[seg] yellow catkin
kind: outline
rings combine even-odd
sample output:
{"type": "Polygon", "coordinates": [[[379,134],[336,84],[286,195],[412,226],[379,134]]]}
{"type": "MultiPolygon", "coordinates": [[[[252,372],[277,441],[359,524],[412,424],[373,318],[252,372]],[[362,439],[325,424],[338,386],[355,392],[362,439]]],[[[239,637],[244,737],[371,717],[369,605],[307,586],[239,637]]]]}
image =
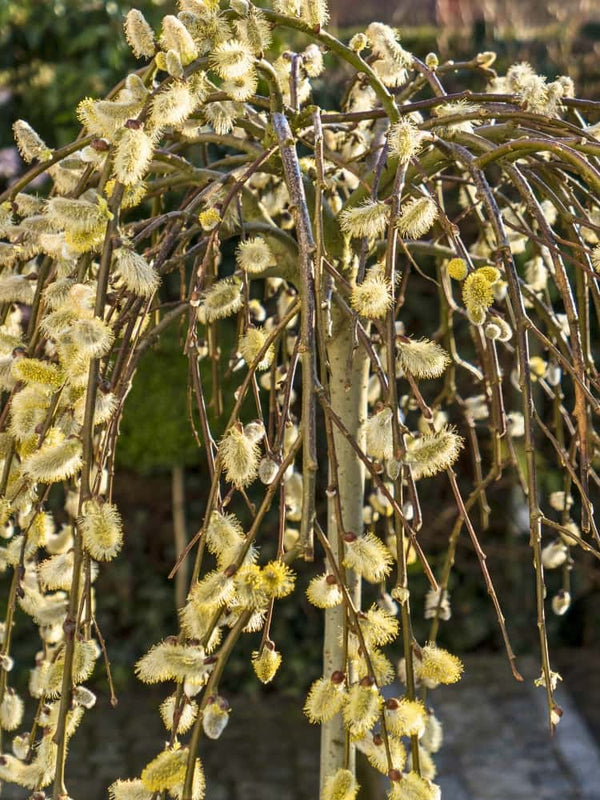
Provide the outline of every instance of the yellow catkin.
{"type": "MultiPolygon", "coordinates": [[[[388,762],[386,746],[382,736],[379,733],[372,736],[369,734],[357,743],[357,747],[366,755],[369,762],[375,769],[384,774],[387,774],[390,768],[388,762]]],[[[401,772],[406,762],[406,751],[402,742],[398,739],[388,734],[388,744],[391,758],[392,768],[401,772]]]]}
{"type": "Polygon", "coordinates": [[[324,573],[313,578],[310,582],[306,592],[309,601],[318,608],[332,608],[343,603],[343,595],[338,585],[334,575],[324,573]]]}
{"type": "MultiPolygon", "coordinates": [[[[239,350],[245,362],[249,367],[254,362],[264,348],[267,338],[267,333],[259,328],[249,327],[241,337],[239,343],[239,350]]],[[[263,371],[270,367],[275,355],[275,349],[273,343],[267,347],[256,366],[257,369],[263,371]]]]}
{"type": "Polygon", "coordinates": [[[372,238],[381,236],[386,229],[390,215],[390,207],[383,202],[367,201],[363,205],[349,208],[342,211],[339,217],[340,226],[345,233],[357,238],[367,237],[372,238]]]}
{"type": "MultiPolygon", "coordinates": [[[[198,711],[198,705],[193,701],[187,700],[179,716],[177,727],[177,732],[184,735],[192,726],[196,718],[198,711]]],[[[172,731],[176,711],[179,706],[176,693],[167,698],[161,703],[160,710],[161,717],[167,730],[172,731]]]]}
{"type": "Polygon", "coordinates": [[[219,44],[211,53],[209,57],[209,63],[212,69],[223,79],[233,79],[241,77],[251,70],[254,64],[254,58],[250,49],[242,42],[230,39],[219,44]]]}
{"type": "Polygon", "coordinates": [[[438,209],[433,199],[429,197],[421,197],[411,199],[403,206],[402,211],[397,223],[398,229],[403,236],[410,239],[418,239],[425,235],[433,225],[438,216],[438,209]]]}
{"type": "Polygon", "coordinates": [[[410,118],[403,118],[390,129],[389,140],[390,151],[398,156],[400,163],[406,164],[416,155],[421,148],[424,135],[410,118]]]}
{"type": "Polygon", "coordinates": [[[227,480],[238,488],[242,488],[253,482],[257,476],[260,451],[258,445],[247,436],[244,431],[234,425],[222,438],[219,445],[219,454],[223,464],[227,480]]]}
{"type": "Polygon", "coordinates": [[[464,440],[452,428],[444,426],[441,430],[418,437],[407,437],[406,442],[407,446],[405,460],[412,466],[414,478],[430,477],[453,466],[459,455],[464,440]]]}
{"type": "Polygon", "coordinates": [[[236,253],[236,259],[239,267],[250,274],[259,274],[270,267],[275,266],[276,261],[270,248],[266,241],[262,238],[257,236],[242,241],[238,246],[236,253]]]}
{"type": "Polygon", "coordinates": [[[22,465],[23,473],[34,481],[47,484],[60,482],[72,476],[80,469],[82,461],[82,450],[81,443],[75,439],[61,440],[59,437],[57,441],[49,440],[38,450],[24,460],[22,465]]]}
{"type": "Polygon", "coordinates": [[[485,267],[478,268],[475,273],[477,275],[483,276],[488,282],[492,284],[499,280],[500,276],[500,273],[498,269],[492,266],[483,266],[485,267]]]}
{"type": "Polygon", "coordinates": [[[141,774],[141,779],[145,789],[151,792],[157,792],[172,789],[185,778],[188,753],[187,749],[179,749],[177,750],[166,750],[162,752],[145,767],[141,774]]]}
{"type": "Polygon", "coordinates": [[[461,660],[444,649],[432,644],[428,644],[422,650],[421,664],[419,670],[419,677],[423,680],[427,680],[443,684],[451,684],[459,681],[461,677],[464,667],[461,660]]]}
{"type": "Polygon", "coordinates": [[[348,699],[343,709],[344,723],[350,735],[353,739],[361,738],[372,728],[379,717],[383,700],[376,685],[372,683],[372,679],[367,679],[351,687],[348,693],[348,699]]]}
{"type": "Polygon", "coordinates": [[[199,213],[198,220],[203,230],[208,231],[212,230],[221,220],[220,214],[216,208],[208,208],[199,213]]]}
{"type": "Polygon", "coordinates": [[[287,596],[293,592],[296,576],[292,569],[283,562],[278,560],[267,563],[262,569],[262,580],[264,588],[269,596],[279,599],[287,596]]]}
{"type": "Polygon", "coordinates": [[[33,128],[28,123],[23,120],[17,120],[13,125],[13,131],[16,144],[20,154],[25,161],[29,163],[35,159],[42,161],[48,161],[52,156],[52,152],[33,128]]]}
{"type": "Polygon", "coordinates": [[[355,800],[357,794],[360,787],[351,771],[346,769],[339,769],[332,775],[326,778],[321,796],[321,800],[355,800]]]}
{"type": "Polygon", "coordinates": [[[146,20],[141,11],[132,8],[126,15],[124,28],[127,41],[131,48],[133,53],[136,58],[152,58],[155,51],[155,45],[154,34],[152,29],[146,20]]]}
{"type": "Polygon", "coordinates": [[[388,800],[441,800],[441,793],[439,787],[428,780],[419,776],[416,772],[411,772],[402,775],[400,780],[393,781],[389,792],[387,796],[388,800]]]}
{"type": "Polygon", "coordinates": [[[152,139],[143,129],[142,125],[134,125],[132,120],[131,126],[127,125],[120,133],[115,144],[113,166],[116,177],[120,182],[126,185],[136,184],[140,182],[144,176],[152,158],[154,147],[152,139]]]}
{"type": "Polygon", "coordinates": [[[83,510],[83,514],[78,523],[82,535],[84,547],[95,560],[102,561],[108,561],[115,557],[122,547],[123,538],[122,521],[116,506],[109,503],[102,503],[97,500],[91,500],[86,503],[83,510]]]}
{"type": "Polygon", "coordinates": [[[409,373],[414,377],[420,379],[435,378],[441,376],[450,362],[450,358],[448,354],[440,345],[428,339],[414,340],[404,337],[399,337],[397,343],[397,364],[404,373],[409,373]]]}
{"type": "Polygon", "coordinates": [[[276,674],[282,661],[282,656],[275,648],[267,643],[261,651],[254,651],[252,654],[252,666],[257,677],[262,683],[266,684],[272,681],[276,674]]]}
{"type": "Polygon", "coordinates": [[[345,537],[345,547],[344,566],[355,571],[368,581],[372,583],[379,583],[391,571],[392,558],[382,541],[374,533],[369,532],[359,537],[350,534],[345,537]]]}
{"type": "Polygon", "coordinates": [[[15,360],[12,367],[12,373],[15,379],[28,384],[32,384],[48,388],[54,390],[58,389],[64,381],[64,376],[57,365],[34,358],[23,357],[15,360]]]}
{"type": "Polygon", "coordinates": [[[310,722],[314,724],[326,722],[330,720],[341,711],[347,699],[347,695],[344,688],[343,680],[344,676],[334,673],[332,678],[323,677],[314,682],[309,691],[304,707],[304,711],[310,722]]]}
{"type": "Polygon", "coordinates": [[[455,280],[460,281],[464,280],[468,273],[467,265],[464,259],[458,257],[449,260],[447,264],[447,270],[450,277],[455,280]]]}
{"type": "Polygon", "coordinates": [[[197,310],[199,322],[210,323],[216,320],[230,316],[241,309],[243,301],[243,297],[241,292],[242,286],[241,280],[237,277],[222,279],[214,283],[205,293],[197,310]]]}
{"type": "Polygon", "coordinates": [[[399,700],[392,698],[385,703],[385,712],[386,722],[389,732],[398,737],[409,736],[415,735],[420,736],[425,732],[426,716],[426,711],[424,706],[420,701],[412,700],[405,698],[399,700]]]}
{"type": "Polygon", "coordinates": [[[190,679],[201,683],[207,678],[212,667],[206,663],[206,654],[203,647],[196,645],[186,645],[166,640],[151,648],[136,664],[135,669],[138,678],[145,683],[150,684],[172,680],[180,682],[190,679]]]}
{"type": "Polygon", "coordinates": [[[494,297],[492,285],[487,274],[481,270],[477,270],[467,276],[464,282],[462,291],[463,299],[467,311],[477,319],[493,304],[494,297]]]}
{"type": "Polygon", "coordinates": [[[353,309],[360,315],[370,319],[376,319],[384,317],[393,303],[393,297],[391,284],[380,269],[376,268],[371,270],[363,282],[355,286],[352,290],[350,301],[353,309]]]}

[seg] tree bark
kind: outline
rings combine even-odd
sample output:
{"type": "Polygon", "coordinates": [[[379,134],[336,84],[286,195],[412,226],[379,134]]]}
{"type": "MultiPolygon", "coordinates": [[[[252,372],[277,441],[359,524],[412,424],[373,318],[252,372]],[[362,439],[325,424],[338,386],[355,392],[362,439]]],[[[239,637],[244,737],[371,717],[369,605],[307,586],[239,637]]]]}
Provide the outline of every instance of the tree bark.
{"type": "MultiPolygon", "coordinates": [[[[352,328],[347,321],[332,308],[333,334],[326,347],[330,367],[329,386],[332,409],[364,450],[363,424],[366,418],[369,360],[364,348],[353,349],[352,328]]],[[[363,508],[365,477],[364,467],[343,435],[334,427],[333,436],[338,466],[338,488],[344,531],[360,535],[363,529],[363,508]]],[[[325,779],[339,769],[345,767],[345,745],[346,733],[340,713],[334,719],[322,725],[320,781],[322,790],[325,779]]],[[[325,627],[323,657],[324,675],[329,677],[334,670],[345,670],[341,638],[344,622],[344,607],[340,605],[325,612],[325,627]]],[[[337,562],[343,561],[343,547],[338,536],[334,498],[328,500],[328,538],[337,562]]],[[[361,592],[361,578],[348,570],[347,587],[356,608],[360,608],[361,592]]],[[[355,771],[355,748],[350,746],[348,769],[355,771]]]]}
{"type": "MultiPolygon", "coordinates": [[[[185,507],[185,472],[183,466],[177,465],[172,468],[172,508],[173,524],[176,559],[181,555],[187,543],[187,537],[185,507]]],[[[176,608],[181,608],[185,604],[187,592],[188,576],[187,560],[184,560],[177,572],[175,578],[175,592],[176,608]]]]}

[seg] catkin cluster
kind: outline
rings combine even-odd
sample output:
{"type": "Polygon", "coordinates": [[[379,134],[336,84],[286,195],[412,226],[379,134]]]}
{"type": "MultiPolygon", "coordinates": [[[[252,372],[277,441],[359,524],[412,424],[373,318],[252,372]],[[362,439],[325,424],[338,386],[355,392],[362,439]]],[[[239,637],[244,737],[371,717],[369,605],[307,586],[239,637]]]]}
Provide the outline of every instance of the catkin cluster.
{"type": "Polygon", "coordinates": [[[540,679],[552,726],[560,720],[545,640],[544,602],[559,616],[571,607],[570,571],[578,548],[598,557],[592,498],[599,450],[590,407],[598,404],[591,327],[597,324],[600,220],[593,154],[599,126],[585,124],[568,77],[549,82],[526,64],[516,64],[502,77],[492,72],[494,53],[444,65],[434,53],[423,63],[405,49],[393,27],[376,21],[344,43],[323,31],[330,15],[324,0],[275,0],[275,8],[260,8],[245,0],[182,0],[156,31],[136,8],[128,12],[123,31],[139,66],[106,98],[83,98],[76,109],[82,129],[77,142],[54,150],[22,119],[14,124],[15,142],[29,171],[0,198],[0,570],[9,577],[5,622],[0,628],[0,729],[14,738],[1,741],[0,780],[68,798],[67,743],[96,697],[87,686],[101,653],[95,579],[126,546],[127,530],[113,499],[121,418],[138,365],[170,326],[176,327],[188,363],[190,436],[199,444],[204,510],[171,575],[188,559],[193,568],[176,627],[137,659],[134,672],[143,683],[165,685],[159,709],[167,742],[135,777],[121,777],[110,786],[111,800],[202,799],[208,791],[197,743],[222,736],[232,712],[220,682],[241,635],[253,641],[248,666],[263,685],[278,680],[286,649],[276,637],[281,604],[308,602],[328,616],[326,647],[336,667],[313,682],[304,704],[307,719],[334,731],[335,753],[322,761],[321,800],[353,800],[360,789],[347,756],[356,748],[389,780],[387,800],[440,800],[434,757],[442,743],[442,725],[424,700],[436,686],[455,684],[464,672],[460,659],[437,643],[440,624],[452,619],[451,592],[458,536],[464,526],[476,551],[513,669],[518,674],[481,538],[491,518],[487,496],[511,470],[528,501],[542,659],[540,679]],[[27,685],[37,711],[33,724],[13,679],[12,626],[32,623],[41,638],[27,685]],[[481,90],[479,103],[446,100],[445,74],[470,69],[481,90]],[[335,108],[319,108],[325,73],[335,57],[349,77],[335,108]],[[561,466],[557,485],[545,497],[534,457],[542,449],[561,466]],[[411,623],[421,613],[431,626],[429,636],[418,642],[411,623]],[[274,31],[293,34],[290,50],[271,46],[274,31]],[[316,561],[311,574],[298,576],[294,560],[316,561]]]}

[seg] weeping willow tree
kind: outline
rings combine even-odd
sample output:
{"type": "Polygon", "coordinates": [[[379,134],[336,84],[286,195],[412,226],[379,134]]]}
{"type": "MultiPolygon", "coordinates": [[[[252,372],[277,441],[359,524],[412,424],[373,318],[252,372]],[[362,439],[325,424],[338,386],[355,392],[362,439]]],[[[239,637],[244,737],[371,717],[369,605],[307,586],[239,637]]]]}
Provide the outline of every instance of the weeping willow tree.
{"type": "Polygon", "coordinates": [[[114,800],[204,797],[202,742],[221,736],[231,709],[219,690],[227,663],[241,636],[253,638],[252,668],[262,683],[274,681],[283,656],[270,635],[279,600],[295,592],[294,562],[318,560],[321,569],[308,585],[308,600],[325,613],[323,676],[311,686],[304,709],[310,721],[322,725],[321,799],[350,800],[356,796],[356,750],[389,779],[389,800],[439,799],[432,754],[441,746],[441,724],[423,702],[429,690],[460,680],[463,663],[437,643],[440,625],[451,617],[449,586],[458,540],[466,537],[477,556],[514,676],[521,679],[484,550],[491,496],[500,478],[512,474],[528,505],[540,655],[539,690],[545,692],[549,727],[561,721],[546,633],[546,606],[561,616],[571,605],[569,574],[578,555],[599,558],[600,537],[592,514],[599,440],[594,428],[600,384],[591,346],[600,311],[600,172],[595,103],[577,100],[569,77],[549,82],[522,63],[497,76],[492,52],[461,63],[407,53],[390,27],[375,21],[346,44],[326,31],[327,11],[321,1],[279,1],[275,11],[236,0],[226,9],[198,0],[181,0],[178,16],[165,15],[158,37],[136,9],[126,15],[125,34],[135,56],[145,62],[103,99],[83,99],[77,111],[83,129],[74,143],[53,151],[24,120],[13,126],[20,153],[32,165],[0,199],[0,326],[2,568],[10,577],[0,659],[1,780],[68,798],[67,744],[96,697],[85,684],[107,652],[96,617],[95,577],[121,550],[124,526],[112,499],[121,415],[141,357],[173,326],[179,326],[189,366],[190,430],[207,465],[203,518],[171,573],[187,564],[191,578],[178,629],[151,647],[134,668],[142,682],[171,685],[160,711],[169,740],[138,776],[119,776],[109,791],[114,800]],[[33,722],[23,730],[24,701],[13,688],[14,674],[29,668],[11,657],[14,623],[39,627],[40,647],[29,678],[33,722]],[[452,497],[454,520],[435,570],[421,533],[438,512],[437,492],[452,497]],[[537,450],[553,455],[563,487],[547,496],[539,489],[537,450]],[[328,75],[340,102],[324,109],[313,101],[328,75]],[[411,601],[411,577],[417,573],[429,582],[424,608],[411,601]],[[562,567],[563,589],[546,594],[545,570],[562,567]],[[432,621],[426,642],[413,635],[414,612],[432,621]],[[295,49],[277,53],[271,43],[273,29],[295,49]],[[223,377],[238,382],[232,401],[224,402],[223,377]],[[50,190],[36,195],[30,184],[43,173],[50,190]],[[398,697],[381,691],[399,677],[398,697]]]}

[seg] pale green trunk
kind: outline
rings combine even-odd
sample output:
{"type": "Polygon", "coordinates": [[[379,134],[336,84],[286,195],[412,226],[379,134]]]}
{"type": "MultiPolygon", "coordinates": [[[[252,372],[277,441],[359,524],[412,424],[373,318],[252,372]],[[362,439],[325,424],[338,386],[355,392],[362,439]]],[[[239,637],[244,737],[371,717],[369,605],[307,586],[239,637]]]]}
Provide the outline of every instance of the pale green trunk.
{"type": "MultiPolygon", "coordinates": [[[[363,348],[357,348],[352,356],[352,330],[347,317],[339,318],[335,315],[334,335],[328,345],[327,351],[330,368],[330,395],[332,408],[346,427],[355,437],[360,446],[364,449],[363,423],[366,417],[369,361],[363,348]]],[[[365,475],[365,469],[351,446],[333,425],[334,441],[338,464],[339,495],[345,532],[361,533],[363,526],[362,516],[365,475]]],[[[345,731],[341,713],[331,721],[322,726],[320,778],[322,788],[325,778],[345,766],[345,731]]],[[[342,648],[340,643],[344,617],[343,605],[326,611],[323,659],[325,676],[330,676],[333,671],[344,669],[342,648]]],[[[333,499],[329,499],[328,509],[328,536],[333,552],[338,563],[344,558],[340,551],[333,499]]],[[[361,586],[360,578],[349,572],[347,576],[349,592],[357,608],[360,608],[361,586]]],[[[348,768],[355,771],[355,748],[351,746],[348,768]]]]}
{"type": "MultiPolygon", "coordinates": [[[[185,474],[183,466],[173,466],[172,471],[172,505],[173,525],[176,560],[181,555],[187,543],[185,504],[185,474]]],[[[184,560],[177,571],[175,578],[175,592],[176,608],[182,608],[185,604],[188,587],[188,567],[187,560],[184,560]]]]}

